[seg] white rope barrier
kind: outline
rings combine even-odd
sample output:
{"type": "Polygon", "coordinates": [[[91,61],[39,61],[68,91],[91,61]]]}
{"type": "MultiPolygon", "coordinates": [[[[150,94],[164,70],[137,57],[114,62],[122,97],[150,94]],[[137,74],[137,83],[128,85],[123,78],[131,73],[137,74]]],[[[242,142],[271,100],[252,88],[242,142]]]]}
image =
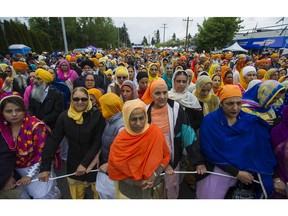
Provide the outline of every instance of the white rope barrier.
{"type": "MultiPolygon", "coordinates": [[[[226,177],[231,178],[232,178],[236,179],[237,178],[233,176],[220,173],[213,172],[209,171],[206,172],[210,174],[226,177]]],[[[197,174],[197,171],[174,171],[174,174],[197,174]]],[[[52,178],[49,178],[49,180],[54,180],[63,178],[75,175],[77,173],[70,173],[72,174],[68,174],[52,178]]],[[[89,172],[98,172],[98,169],[94,169],[96,170],[92,170],[89,172]]],[[[256,180],[253,180],[253,182],[260,184],[260,182],[256,180]]],[[[38,179],[34,179],[30,182],[34,182],[39,180],[38,179]]],[[[161,173],[160,176],[166,175],[165,174],[165,173],[161,173]]]]}
{"type": "MultiPolygon", "coordinates": [[[[68,174],[64,175],[51,178],[49,178],[49,181],[52,180],[60,179],[63,178],[75,175],[77,173],[70,173],[72,174],[68,174]]],[[[98,172],[98,169],[94,169],[96,170],[92,170],[88,173],[94,172],[98,172]]],[[[37,179],[33,179],[31,182],[39,181],[38,178],[37,179]]]]}
{"type": "MultiPolygon", "coordinates": [[[[211,174],[225,177],[237,179],[235,178],[238,178],[233,176],[220,173],[213,172],[209,171],[207,171],[207,173],[211,174]]],[[[197,174],[197,171],[174,171],[175,174],[197,174]]],[[[261,184],[260,183],[260,182],[256,180],[253,180],[253,182],[261,184]]],[[[162,176],[163,175],[165,175],[165,173],[164,173],[159,174],[162,176]]]]}

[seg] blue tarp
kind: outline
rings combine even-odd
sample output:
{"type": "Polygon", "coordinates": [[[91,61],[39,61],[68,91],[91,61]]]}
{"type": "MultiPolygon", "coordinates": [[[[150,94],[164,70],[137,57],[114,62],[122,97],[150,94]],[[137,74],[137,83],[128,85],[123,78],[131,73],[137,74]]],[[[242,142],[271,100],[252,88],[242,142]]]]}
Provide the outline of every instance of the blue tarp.
{"type": "Polygon", "coordinates": [[[258,38],[254,38],[237,40],[238,44],[245,49],[256,49],[273,48],[277,48],[275,49],[282,48],[288,48],[288,37],[284,36],[280,36],[278,37],[272,37],[258,38]]]}
{"type": "Polygon", "coordinates": [[[91,50],[94,52],[98,50],[99,49],[91,45],[90,45],[86,47],[86,49],[91,50]]]}

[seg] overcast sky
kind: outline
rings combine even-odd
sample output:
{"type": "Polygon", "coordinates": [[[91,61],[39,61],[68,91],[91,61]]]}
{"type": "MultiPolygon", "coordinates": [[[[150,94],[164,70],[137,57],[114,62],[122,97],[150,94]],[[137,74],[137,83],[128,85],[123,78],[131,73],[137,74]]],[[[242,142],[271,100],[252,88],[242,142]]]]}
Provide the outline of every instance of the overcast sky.
{"type": "MultiPolygon", "coordinates": [[[[244,21],[241,25],[246,29],[253,29],[257,23],[257,28],[275,25],[276,22],[287,14],[288,0],[277,0],[277,4],[272,4],[274,9],[270,10],[269,5],[262,2],[247,0],[236,1],[226,0],[207,0],[203,1],[185,0],[178,1],[148,0],[139,1],[135,0],[118,0],[98,1],[94,0],[76,1],[68,1],[50,0],[45,3],[33,0],[28,0],[34,3],[35,8],[31,7],[33,4],[28,4],[20,0],[13,0],[13,9],[10,1],[5,1],[1,2],[1,8],[7,8],[7,10],[1,10],[1,17],[45,17],[52,16],[89,17],[112,17],[115,26],[120,27],[125,23],[132,43],[141,43],[145,35],[148,40],[153,37],[156,31],[160,30],[160,41],[163,42],[164,30],[165,23],[165,41],[170,40],[174,32],[177,38],[183,39],[186,34],[186,28],[187,22],[182,20],[188,17],[193,20],[189,25],[188,31],[193,37],[198,30],[197,23],[202,25],[204,18],[216,16],[237,17],[241,17],[244,21]]],[[[285,17],[284,21],[277,24],[283,24],[288,23],[288,17],[285,17]]]]}
{"type": "MultiPolygon", "coordinates": [[[[158,29],[160,33],[160,41],[163,42],[164,38],[164,25],[165,23],[165,41],[171,40],[173,33],[175,33],[177,38],[183,39],[185,37],[186,33],[187,17],[125,17],[112,17],[112,18],[116,27],[122,27],[124,22],[128,30],[129,35],[131,43],[142,43],[144,35],[148,41],[151,41],[152,37],[155,37],[155,33],[158,29]]],[[[241,24],[244,28],[242,31],[246,29],[253,29],[257,24],[257,28],[265,27],[270,26],[274,26],[276,22],[280,20],[283,17],[241,17],[242,20],[244,20],[241,24]]],[[[189,22],[188,31],[193,37],[198,31],[197,24],[202,25],[204,17],[189,17],[189,22]]],[[[288,23],[288,17],[285,17],[283,23],[279,21],[278,25],[285,23],[288,23]]]]}

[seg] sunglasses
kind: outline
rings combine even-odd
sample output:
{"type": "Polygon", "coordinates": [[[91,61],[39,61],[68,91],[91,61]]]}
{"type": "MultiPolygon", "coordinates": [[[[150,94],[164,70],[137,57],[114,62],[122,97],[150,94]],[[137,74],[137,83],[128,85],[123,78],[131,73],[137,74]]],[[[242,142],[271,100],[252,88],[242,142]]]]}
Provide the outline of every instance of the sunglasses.
{"type": "Polygon", "coordinates": [[[117,76],[117,79],[126,79],[128,77],[126,76],[117,76]]]}
{"type": "Polygon", "coordinates": [[[75,102],[79,102],[81,100],[83,102],[87,102],[88,100],[88,98],[82,98],[76,97],[71,99],[75,102]]]}

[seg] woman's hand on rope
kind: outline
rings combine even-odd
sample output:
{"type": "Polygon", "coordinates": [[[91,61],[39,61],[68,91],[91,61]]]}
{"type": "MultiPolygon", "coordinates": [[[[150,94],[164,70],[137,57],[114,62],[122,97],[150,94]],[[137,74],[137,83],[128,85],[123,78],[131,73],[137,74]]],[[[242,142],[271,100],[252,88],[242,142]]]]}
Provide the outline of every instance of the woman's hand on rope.
{"type": "Polygon", "coordinates": [[[247,185],[250,184],[252,184],[254,179],[253,175],[251,173],[244,171],[239,171],[238,175],[237,176],[238,180],[239,180],[243,183],[247,185]]]}

